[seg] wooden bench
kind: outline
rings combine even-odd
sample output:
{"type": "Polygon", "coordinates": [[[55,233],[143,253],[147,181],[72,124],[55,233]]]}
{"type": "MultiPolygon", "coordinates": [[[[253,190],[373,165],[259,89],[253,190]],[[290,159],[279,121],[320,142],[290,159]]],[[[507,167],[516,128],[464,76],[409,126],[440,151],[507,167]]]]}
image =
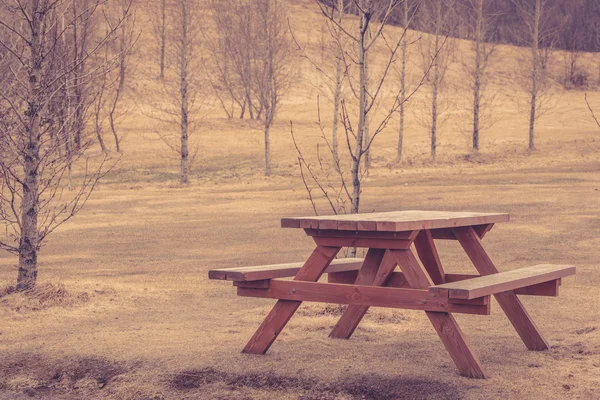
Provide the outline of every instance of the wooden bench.
{"type": "Polygon", "coordinates": [[[429,292],[432,297],[439,297],[468,300],[514,290],[517,294],[534,294],[544,294],[556,297],[561,278],[575,274],[576,267],[567,265],[540,264],[532,266],[494,274],[433,286],[429,288],[429,292]],[[521,290],[526,288],[530,288],[530,290],[521,290]]]}
{"type": "MultiPolygon", "coordinates": [[[[235,268],[219,269],[214,269],[209,271],[209,279],[220,280],[227,280],[237,282],[246,282],[267,280],[276,278],[293,277],[301,269],[304,264],[303,262],[294,263],[267,265],[235,268]]],[[[363,263],[363,258],[345,258],[343,259],[334,259],[324,272],[326,273],[335,273],[349,271],[359,271],[363,263]]]]}

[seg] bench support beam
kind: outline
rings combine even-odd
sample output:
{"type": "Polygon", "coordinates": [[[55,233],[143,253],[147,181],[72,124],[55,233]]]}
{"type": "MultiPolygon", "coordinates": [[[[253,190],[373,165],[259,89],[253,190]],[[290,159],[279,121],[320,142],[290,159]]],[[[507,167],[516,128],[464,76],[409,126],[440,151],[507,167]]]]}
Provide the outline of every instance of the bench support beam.
{"type": "MultiPolygon", "coordinates": [[[[273,308],[242,351],[243,353],[260,354],[264,354],[269,348],[286,325],[290,319],[302,303],[302,301],[278,300],[273,308]]],[[[339,251],[341,247],[329,247],[317,246],[311,255],[294,278],[294,280],[301,281],[317,281],[335,257],[339,251]]]]}
{"type": "MultiPolygon", "coordinates": [[[[514,292],[499,293],[494,295],[499,304],[524,343],[529,350],[548,350],[549,344],[543,336],[527,312],[520,300],[514,292]]],[[[497,269],[483,247],[479,235],[470,227],[453,228],[454,234],[478,271],[482,275],[488,275],[498,273],[497,269]]]]}
{"type": "MultiPolygon", "coordinates": [[[[474,378],[485,378],[484,374],[478,359],[469,347],[465,337],[452,314],[445,312],[439,312],[425,311],[427,315],[443,343],[458,369],[461,375],[474,378]]],[[[433,284],[426,271],[419,263],[410,249],[409,251],[391,251],[394,256],[396,261],[411,287],[425,289],[433,285],[433,284]]]]}

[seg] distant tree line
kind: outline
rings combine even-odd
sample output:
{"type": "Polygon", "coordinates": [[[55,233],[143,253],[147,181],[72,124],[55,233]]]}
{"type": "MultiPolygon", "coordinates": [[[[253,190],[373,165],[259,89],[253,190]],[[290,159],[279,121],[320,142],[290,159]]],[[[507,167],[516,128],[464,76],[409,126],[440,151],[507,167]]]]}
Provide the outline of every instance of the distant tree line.
{"type": "MultiPolygon", "coordinates": [[[[600,2],[596,0],[543,0],[545,9],[552,11],[545,14],[543,23],[547,30],[554,33],[540,39],[540,46],[570,51],[578,51],[595,52],[600,51],[600,2]]],[[[484,13],[493,17],[490,22],[488,41],[523,46],[531,45],[523,38],[528,38],[528,28],[520,8],[525,7],[534,7],[536,0],[488,0],[483,2],[484,13]]],[[[453,23],[446,24],[444,34],[454,37],[465,39],[474,39],[474,33],[464,21],[473,19],[473,0],[456,0],[452,2],[442,2],[442,13],[455,15],[453,23]]],[[[414,10],[426,2],[418,0],[407,0],[408,7],[397,7],[387,23],[403,26],[404,13],[408,12],[411,16],[408,28],[433,33],[435,28],[429,23],[429,17],[414,10]]],[[[344,0],[346,13],[359,14],[354,0],[344,0]]],[[[319,0],[326,5],[331,5],[338,0],[319,0]]],[[[375,3],[386,3],[388,0],[376,0],[375,3]]]]}

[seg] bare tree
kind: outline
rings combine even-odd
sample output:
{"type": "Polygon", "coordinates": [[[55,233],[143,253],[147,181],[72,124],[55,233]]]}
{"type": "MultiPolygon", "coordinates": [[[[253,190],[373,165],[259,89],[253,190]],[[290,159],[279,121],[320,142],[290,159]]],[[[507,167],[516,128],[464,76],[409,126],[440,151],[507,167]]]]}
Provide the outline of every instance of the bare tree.
{"type": "MultiPolygon", "coordinates": [[[[333,105],[330,144],[331,142],[332,154],[335,160],[334,166],[338,164],[339,158],[339,145],[338,130],[340,118],[340,105],[345,93],[345,85],[348,75],[345,69],[344,54],[346,50],[346,41],[342,29],[336,29],[330,22],[321,29],[321,35],[319,44],[320,56],[320,62],[318,63],[311,57],[294,36],[292,28],[289,28],[297,48],[303,57],[307,59],[320,74],[324,87],[319,87],[321,94],[331,101],[333,105]],[[333,74],[330,72],[333,68],[333,74]]],[[[336,0],[336,2],[331,4],[331,14],[335,15],[336,25],[342,26],[344,22],[344,16],[347,11],[346,0],[336,0]]]]}
{"type": "Polygon", "coordinates": [[[205,32],[204,36],[211,58],[209,67],[212,72],[211,77],[211,84],[224,110],[229,118],[233,117],[235,107],[240,109],[239,119],[245,118],[246,112],[251,119],[257,118],[262,112],[256,98],[255,88],[254,51],[258,39],[257,34],[262,34],[257,29],[257,15],[255,2],[248,0],[212,0],[210,4],[213,17],[212,35],[205,32]]]}
{"type": "MultiPolygon", "coordinates": [[[[0,217],[10,228],[9,234],[0,241],[0,248],[19,256],[17,290],[25,290],[35,286],[38,270],[38,254],[43,242],[59,226],[80,211],[101,177],[105,174],[104,161],[98,161],[96,168],[84,154],[89,142],[80,141],[78,148],[67,152],[64,145],[70,142],[58,139],[72,137],[73,133],[81,134],[76,107],[71,113],[61,115],[57,110],[68,109],[71,101],[79,102],[84,99],[71,96],[73,85],[86,85],[93,80],[95,74],[105,73],[108,66],[100,66],[86,75],[80,74],[80,66],[103,48],[114,34],[114,29],[103,35],[95,36],[94,45],[82,53],[79,39],[72,38],[82,25],[86,25],[104,3],[87,3],[87,7],[77,8],[70,2],[58,0],[26,0],[28,1],[0,5],[0,47],[4,52],[0,66],[3,89],[0,93],[0,184],[0,217]],[[65,193],[63,179],[73,165],[78,166],[79,184],[74,191],[65,193]],[[66,35],[79,46],[67,45],[66,35]]],[[[94,94],[92,89],[82,109],[90,106],[94,94]]]]}
{"type": "Polygon", "coordinates": [[[550,4],[549,0],[534,0],[531,2],[524,2],[516,0],[512,0],[519,12],[524,23],[527,27],[530,39],[529,41],[530,49],[530,74],[529,83],[525,87],[529,95],[529,142],[528,146],[529,150],[535,150],[535,122],[540,117],[543,112],[543,107],[548,104],[548,91],[550,84],[548,77],[548,70],[547,65],[548,59],[548,49],[551,48],[557,29],[546,28],[548,18],[550,14],[550,4]]]}
{"type": "Polygon", "coordinates": [[[256,96],[260,105],[260,109],[264,112],[263,123],[265,154],[265,176],[271,176],[270,128],[276,114],[282,96],[288,88],[291,82],[291,48],[286,25],[286,14],[283,3],[279,0],[261,0],[256,3],[256,28],[254,54],[253,60],[256,96]]]}
{"type": "Polygon", "coordinates": [[[409,21],[409,4],[408,0],[403,1],[402,16],[402,26],[404,30],[401,47],[400,60],[401,65],[400,70],[400,105],[398,113],[399,113],[399,125],[397,149],[396,161],[399,162],[402,158],[404,142],[405,116],[405,104],[407,88],[406,76],[407,56],[408,37],[407,33],[409,21]]]}
{"type": "MultiPolygon", "coordinates": [[[[344,130],[349,159],[348,165],[343,157],[333,157],[333,147],[324,132],[319,113],[318,123],[328,151],[332,156],[336,172],[333,177],[324,166],[325,162],[319,146],[317,148],[317,167],[313,166],[305,157],[294,139],[299,157],[300,170],[312,204],[316,214],[318,209],[310,182],[314,184],[334,213],[359,213],[364,173],[364,155],[400,108],[401,88],[394,88],[382,116],[376,120],[372,117],[371,122],[373,127],[368,142],[365,138],[366,123],[369,116],[374,114],[374,107],[382,95],[385,86],[389,86],[391,69],[397,58],[397,54],[403,43],[403,33],[394,38],[385,29],[392,13],[403,1],[393,0],[382,2],[370,0],[361,0],[356,2],[353,10],[358,16],[358,24],[354,25],[338,24],[335,6],[319,4],[333,31],[339,31],[353,46],[342,49],[343,70],[357,103],[353,111],[351,99],[343,99],[340,106],[341,120],[344,130]],[[367,53],[378,44],[389,50],[380,72],[371,72],[370,91],[367,87],[367,53]],[[357,79],[351,79],[350,74],[357,75],[357,79]],[[372,33],[369,38],[369,28],[372,33]]],[[[424,76],[415,89],[405,97],[404,101],[408,100],[423,83],[424,76]]]]}
{"type": "Polygon", "coordinates": [[[166,64],[167,46],[168,10],[171,5],[167,0],[161,0],[158,2],[150,1],[147,5],[149,12],[151,27],[150,32],[154,41],[153,50],[158,54],[159,78],[161,81],[165,76],[166,64]]]}
{"type": "Polygon", "coordinates": [[[178,0],[170,3],[167,10],[168,40],[167,55],[171,61],[166,66],[165,75],[156,92],[144,96],[143,103],[150,108],[141,107],[142,112],[154,121],[154,131],[162,140],[171,154],[175,154],[179,162],[179,182],[187,185],[190,180],[190,169],[199,150],[199,143],[191,141],[192,136],[196,136],[197,126],[202,117],[201,113],[206,110],[206,104],[208,95],[206,71],[201,67],[205,64],[202,31],[204,27],[202,17],[205,11],[196,0],[178,0]]]}
{"type": "Polygon", "coordinates": [[[483,0],[468,0],[467,9],[462,13],[467,30],[472,41],[474,58],[469,57],[461,63],[470,77],[468,84],[469,89],[473,94],[471,106],[472,114],[472,149],[476,151],[480,150],[480,134],[482,130],[489,128],[492,124],[491,108],[493,107],[496,93],[489,93],[486,89],[490,76],[489,72],[490,60],[497,46],[490,41],[492,19],[497,16],[491,14],[488,10],[491,3],[483,0]]]}
{"type": "MultiPolygon", "coordinates": [[[[135,30],[135,18],[124,19],[129,12],[127,0],[120,0],[120,7],[118,8],[116,22],[120,21],[124,21],[116,31],[116,46],[111,55],[115,58],[118,63],[116,82],[113,83],[112,97],[109,106],[108,117],[110,128],[114,138],[116,151],[121,152],[120,144],[122,137],[117,130],[117,120],[123,117],[124,113],[121,109],[121,105],[126,87],[126,83],[128,62],[132,50],[139,37],[139,33],[135,30]]],[[[161,79],[163,72],[161,66],[161,79]]]]}
{"type": "Polygon", "coordinates": [[[447,105],[441,106],[440,101],[440,95],[445,89],[445,77],[448,69],[453,60],[453,47],[448,40],[448,35],[455,20],[454,10],[455,0],[428,0],[421,5],[421,21],[429,26],[433,33],[422,38],[418,42],[421,54],[421,66],[424,71],[431,70],[427,77],[431,92],[427,99],[430,103],[429,121],[423,120],[425,126],[429,127],[430,135],[430,149],[431,157],[436,160],[440,117],[447,105]],[[431,63],[435,57],[435,62],[431,63]]]}

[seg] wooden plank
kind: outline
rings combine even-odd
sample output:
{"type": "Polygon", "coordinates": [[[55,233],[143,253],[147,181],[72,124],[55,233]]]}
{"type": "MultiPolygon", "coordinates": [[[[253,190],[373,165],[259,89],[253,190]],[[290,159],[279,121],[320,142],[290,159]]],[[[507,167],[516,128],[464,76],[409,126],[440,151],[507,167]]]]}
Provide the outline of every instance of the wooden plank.
{"type": "MultiPolygon", "coordinates": [[[[358,275],[358,271],[342,271],[328,274],[328,283],[349,284],[354,284],[358,275]]],[[[409,288],[408,283],[402,272],[391,272],[382,286],[386,287],[409,288]]],[[[477,299],[469,300],[468,304],[488,305],[489,301],[489,296],[485,296],[477,299]]],[[[457,304],[461,304],[461,299],[449,299],[449,301],[457,304]]],[[[447,279],[455,276],[455,274],[446,274],[447,279]]],[[[477,277],[480,275],[466,275],[465,276],[477,277]]],[[[382,264],[386,262],[384,257],[382,264]]],[[[395,261],[392,260],[395,269],[395,261]]],[[[463,275],[458,275],[463,279],[463,275]]]]}
{"type": "MultiPolygon", "coordinates": [[[[524,343],[529,350],[545,350],[549,348],[549,344],[543,336],[535,324],[514,292],[505,292],[494,295],[499,304],[524,343]]],[[[487,275],[499,273],[497,269],[483,247],[480,239],[476,232],[470,227],[454,229],[454,233],[475,267],[481,275],[487,275]]]]}
{"type": "MultiPolygon", "coordinates": [[[[239,281],[255,281],[274,278],[291,277],[295,276],[298,271],[303,267],[304,263],[300,262],[298,263],[292,263],[268,265],[221,269],[214,269],[209,271],[209,279],[239,281]]],[[[330,273],[342,271],[359,270],[363,262],[363,258],[345,258],[333,260],[325,272],[330,273]]]]}
{"type": "MultiPolygon", "coordinates": [[[[301,304],[303,301],[278,300],[273,308],[247,344],[243,350],[244,353],[263,354],[267,351],[282,330],[301,304]]],[[[338,253],[340,249],[339,247],[327,247],[317,246],[302,268],[298,271],[293,280],[300,281],[317,281],[338,253]]],[[[242,291],[256,291],[265,292],[271,289],[255,289],[238,287],[238,294],[242,291]]]]}
{"type": "Polygon", "coordinates": [[[430,293],[435,296],[441,292],[448,293],[447,297],[461,299],[470,299],[508,291],[538,284],[554,280],[575,274],[575,267],[566,265],[539,264],[532,266],[498,273],[467,280],[434,286],[429,288],[430,293]]]}
{"type": "Polygon", "coordinates": [[[514,291],[515,294],[522,295],[545,296],[556,297],[558,296],[561,279],[557,279],[552,281],[546,282],[539,284],[516,289],[514,291]]]}
{"type": "MultiPolygon", "coordinates": [[[[468,343],[459,326],[453,316],[447,312],[426,312],[427,315],[459,371],[461,375],[476,378],[485,378],[484,374],[478,359],[469,347],[468,343]]],[[[428,288],[432,283],[425,270],[418,262],[411,251],[391,251],[409,283],[412,288],[428,288]]],[[[487,312],[489,312],[489,303],[487,306],[487,312]]]]}
{"type": "Polygon", "coordinates": [[[389,232],[371,231],[359,231],[355,230],[351,231],[316,229],[305,229],[306,235],[313,237],[336,238],[350,238],[373,239],[402,240],[414,240],[420,231],[389,232]]]}
{"type": "MultiPolygon", "coordinates": [[[[396,263],[390,253],[383,250],[369,249],[364,265],[359,272],[355,281],[356,285],[365,285],[382,286],[396,267],[396,263]],[[369,255],[372,251],[377,253],[377,258],[373,257],[373,262],[367,263],[369,255]]],[[[328,337],[349,339],[368,310],[369,306],[365,305],[350,304],[333,329],[328,337]]]]}
{"type": "Polygon", "coordinates": [[[431,229],[430,231],[433,239],[444,240],[456,240],[456,238],[450,228],[444,228],[440,229],[431,229]]]}
{"type": "Polygon", "coordinates": [[[296,221],[300,221],[299,228],[310,228],[347,230],[386,231],[396,232],[429,229],[450,228],[464,226],[484,225],[509,221],[509,214],[491,213],[457,212],[433,211],[407,210],[408,211],[384,212],[326,216],[294,217],[282,219],[282,227],[296,227],[296,221]]]}
{"type": "Polygon", "coordinates": [[[480,239],[484,239],[483,238],[486,234],[488,232],[493,228],[494,224],[493,223],[489,224],[481,225],[476,225],[472,227],[480,238],[480,239]]]}
{"type": "Polygon", "coordinates": [[[445,274],[433,239],[430,230],[421,230],[418,234],[414,242],[415,247],[420,260],[434,283],[437,284],[441,284],[445,282],[445,274]]]}
{"type": "MultiPolygon", "coordinates": [[[[448,240],[457,240],[451,228],[443,228],[441,229],[432,229],[431,232],[433,239],[448,240]]],[[[492,224],[474,225],[473,227],[476,232],[480,238],[484,237],[486,233],[490,231],[494,225],[493,222],[492,224]]]]}
{"type": "Polygon", "coordinates": [[[317,245],[321,246],[340,247],[374,248],[381,249],[408,249],[412,243],[412,240],[401,240],[377,239],[347,238],[335,238],[313,237],[313,239],[317,245]]]}
{"type": "Polygon", "coordinates": [[[427,290],[390,288],[371,286],[349,285],[272,279],[268,289],[261,289],[238,287],[238,296],[285,299],[279,301],[286,301],[303,302],[301,301],[357,305],[444,312],[448,311],[467,314],[488,315],[490,310],[485,306],[466,304],[455,304],[446,299],[429,297],[427,290]]]}
{"type": "Polygon", "coordinates": [[[236,287],[260,288],[268,288],[270,283],[270,279],[264,279],[266,280],[248,281],[233,281],[233,286],[236,287]]]}

